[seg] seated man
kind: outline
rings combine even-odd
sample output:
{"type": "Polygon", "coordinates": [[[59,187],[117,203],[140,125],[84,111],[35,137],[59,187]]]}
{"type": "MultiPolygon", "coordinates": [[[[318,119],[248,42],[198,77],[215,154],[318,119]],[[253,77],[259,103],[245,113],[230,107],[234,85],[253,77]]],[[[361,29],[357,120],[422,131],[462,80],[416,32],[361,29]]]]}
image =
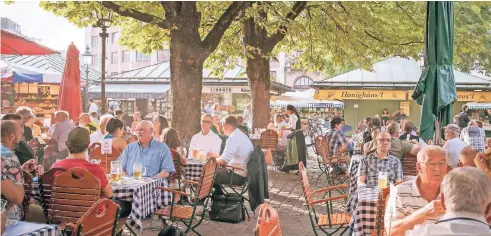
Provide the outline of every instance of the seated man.
{"type": "Polygon", "coordinates": [[[99,129],[99,125],[91,120],[89,114],[87,113],[81,113],[79,117],[79,127],[80,127],[86,128],[89,132],[91,135],[99,129]]]}
{"type": "Polygon", "coordinates": [[[226,142],[224,151],[220,157],[217,153],[208,152],[207,156],[210,157],[217,158],[217,163],[222,166],[229,165],[243,169],[244,171],[237,169],[233,169],[233,171],[228,171],[227,169],[223,168],[218,169],[215,178],[215,194],[220,195],[224,194],[219,184],[224,184],[241,185],[245,183],[247,179],[247,164],[251,154],[254,150],[253,144],[247,136],[238,127],[237,119],[233,116],[228,116],[225,120],[223,127],[225,134],[229,136],[226,142]]]}
{"type": "Polygon", "coordinates": [[[207,153],[209,152],[214,153],[219,153],[221,148],[222,140],[218,135],[211,130],[213,119],[211,115],[205,114],[201,119],[201,126],[202,130],[198,133],[193,136],[190,143],[190,149],[188,153],[188,158],[193,158],[192,148],[197,148],[201,151],[207,153]]]}
{"type": "Polygon", "coordinates": [[[491,235],[491,228],[487,223],[485,217],[485,210],[490,205],[491,193],[491,183],[485,173],[476,168],[468,167],[454,169],[445,176],[442,183],[442,187],[441,200],[445,214],[433,225],[424,225],[420,227],[415,227],[414,231],[410,231],[408,235],[413,236],[418,236],[422,235],[431,236],[474,235],[491,235]]]}
{"type": "Polygon", "coordinates": [[[392,137],[391,139],[391,143],[390,154],[396,157],[400,160],[408,153],[413,154],[411,155],[416,155],[420,149],[420,146],[416,140],[411,140],[411,142],[408,142],[404,140],[400,140],[399,137],[400,129],[399,124],[395,122],[390,122],[387,127],[387,130],[392,137]]]}
{"type": "Polygon", "coordinates": [[[51,136],[51,140],[50,143],[52,142],[56,142],[57,144],[57,150],[59,153],[57,156],[58,159],[62,159],[66,158],[67,155],[68,157],[68,151],[65,143],[66,143],[68,133],[71,129],[75,127],[75,126],[69,119],[69,113],[66,111],[61,110],[56,112],[55,113],[55,118],[56,124],[54,125],[53,132],[51,136]]]}
{"type": "Polygon", "coordinates": [[[29,146],[28,143],[23,140],[22,141],[22,137],[24,133],[24,123],[21,115],[15,114],[10,113],[5,115],[2,118],[2,120],[9,120],[17,122],[20,125],[21,129],[21,139],[14,151],[21,165],[25,164],[28,161],[34,158],[34,154],[32,150],[29,146]]]}
{"type": "Polygon", "coordinates": [[[123,174],[133,176],[133,165],[138,162],[142,163],[142,167],[144,168],[144,177],[161,178],[167,178],[170,174],[175,172],[174,164],[169,147],[165,144],[157,140],[153,140],[153,125],[151,121],[144,120],[137,123],[137,132],[138,142],[129,143],[119,158],[122,164],[123,174]]]}
{"type": "Polygon", "coordinates": [[[100,117],[100,121],[99,123],[100,129],[90,135],[90,145],[94,144],[92,143],[97,143],[101,141],[106,133],[106,127],[108,122],[113,116],[109,114],[106,114],[100,117]]]}
{"type": "Polygon", "coordinates": [[[384,217],[386,232],[390,232],[392,236],[404,235],[407,230],[412,230],[414,226],[419,224],[434,223],[444,212],[439,197],[439,193],[440,185],[444,176],[447,172],[446,153],[440,146],[430,145],[428,147],[420,151],[417,156],[418,163],[417,164],[418,175],[416,179],[405,182],[398,185],[393,189],[396,191],[391,191],[387,204],[384,217]]]}
{"type": "Polygon", "coordinates": [[[359,171],[359,184],[366,184],[370,186],[377,186],[379,173],[384,171],[387,175],[387,185],[390,185],[390,183],[397,183],[402,182],[403,173],[401,164],[399,160],[395,157],[389,154],[391,138],[390,134],[387,132],[380,132],[376,137],[376,143],[377,147],[376,151],[367,155],[366,158],[361,159],[360,167],[359,171]]]}
{"type": "Polygon", "coordinates": [[[443,148],[447,153],[448,154],[447,159],[448,157],[447,162],[450,167],[455,168],[458,166],[459,160],[459,156],[462,150],[466,145],[464,142],[459,139],[459,135],[460,129],[457,125],[453,124],[452,124],[445,126],[445,134],[444,132],[446,142],[445,143],[443,147],[443,148]]]}
{"type": "Polygon", "coordinates": [[[474,160],[478,152],[477,150],[469,146],[468,146],[464,148],[463,148],[459,156],[459,167],[463,167],[467,166],[476,167],[474,160]]]}

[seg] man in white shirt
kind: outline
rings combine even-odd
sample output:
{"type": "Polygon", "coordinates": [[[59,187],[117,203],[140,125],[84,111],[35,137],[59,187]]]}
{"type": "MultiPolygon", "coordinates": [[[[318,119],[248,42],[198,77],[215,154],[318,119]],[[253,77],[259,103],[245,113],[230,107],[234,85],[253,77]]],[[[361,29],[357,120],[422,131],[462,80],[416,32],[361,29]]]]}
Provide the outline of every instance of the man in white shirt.
{"type": "Polygon", "coordinates": [[[198,133],[193,136],[190,143],[190,150],[188,153],[188,158],[193,158],[192,151],[193,148],[197,148],[202,152],[209,153],[207,152],[215,153],[219,153],[222,142],[222,139],[218,135],[211,131],[211,126],[213,122],[213,119],[211,115],[205,114],[201,119],[201,126],[202,130],[198,133]]]}
{"type": "Polygon", "coordinates": [[[447,158],[447,162],[450,167],[455,168],[458,166],[459,160],[459,156],[463,148],[467,145],[461,140],[459,138],[460,129],[458,125],[452,124],[445,126],[445,139],[446,141],[443,147],[443,148],[447,153],[448,154],[447,158]]]}
{"type": "Polygon", "coordinates": [[[71,129],[75,127],[75,126],[69,119],[69,115],[67,111],[60,110],[60,111],[55,112],[55,121],[57,122],[54,126],[53,132],[51,136],[52,141],[50,142],[56,141],[57,145],[58,151],[62,153],[61,156],[64,157],[68,156],[68,150],[65,143],[66,143],[68,136],[68,134],[71,129]]]}
{"type": "Polygon", "coordinates": [[[92,145],[94,143],[100,142],[103,138],[106,132],[106,126],[108,122],[113,116],[109,114],[104,114],[106,115],[101,116],[99,124],[100,129],[90,135],[90,144],[88,145],[92,145]]]}
{"type": "Polygon", "coordinates": [[[458,236],[471,235],[491,235],[491,228],[487,223],[485,217],[485,209],[489,206],[491,197],[491,183],[485,173],[478,168],[470,167],[457,168],[448,173],[444,178],[442,184],[441,202],[445,213],[434,225],[425,225],[418,227],[409,232],[409,236],[418,236],[422,235],[431,236],[450,236],[454,235],[458,236]]]}
{"type": "Polygon", "coordinates": [[[416,225],[423,224],[430,224],[435,223],[438,218],[445,213],[442,207],[439,197],[441,183],[447,171],[447,163],[446,152],[440,146],[430,145],[428,147],[420,151],[417,156],[418,163],[416,165],[418,172],[416,179],[404,182],[394,187],[392,187],[385,211],[384,224],[388,235],[397,236],[404,235],[407,230],[412,230],[416,225]]]}
{"type": "Polygon", "coordinates": [[[225,168],[218,169],[215,178],[215,190],[214,194],[223,195],[223,191],[221,188],[220,184],[224,184],[241,185],[245,183],[247,179],[247,164],[251,154],[255,150],[252,143],[246,134],[245,134],[238,128],[238,124],[235,116],[228,116],[225,120],[223,127],[225,134],[229,136],[226,142],[225,148],[221,156],[215,153],[208,152],[207,157],[217,158],[217,163],[221,166],[228,166],[232,167],[233,171],[230,171],[225,168]]]}
{"type": "Polygon", "coordinates": [[[99,108],[95,102],[94,103],[93,98],[89,98],[88,100],[90,104],[89,108],[89,112],[87,113],[92,114],[94,112],[99,113],[99,108]]]}

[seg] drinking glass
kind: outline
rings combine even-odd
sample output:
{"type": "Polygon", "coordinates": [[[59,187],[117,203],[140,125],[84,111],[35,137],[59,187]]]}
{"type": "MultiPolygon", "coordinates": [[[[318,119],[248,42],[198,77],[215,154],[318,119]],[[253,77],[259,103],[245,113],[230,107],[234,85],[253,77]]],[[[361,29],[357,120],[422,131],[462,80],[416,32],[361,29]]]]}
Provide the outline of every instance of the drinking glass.
{"type": "Polygon", "coordinates": [[[20,220],[19,211],[19,207],[16,205],[11,204],[7,204],[6,213],[6,225],[9,226],[17,224],[20,220]]]}
{"type": "Polygon", "coordinates": [[[199,155],[199,160],[201,163],[205,163],[206,161],[206,152],[200,152],[199,155]]]}
{"type": "Polygon", "coordinates": [[[133,175],[135,179],[141,179],[143,174],[142,170],[143,166],[142,163],[137,161],[137,162],[134,163],[133,168],[133,175]]]}
{"type": "Polygon", "coordinates": [[[193,147],[193,158],[197,160],[199,156],[200,151],[199,148],[195,147],[193,147]]]}
{"type": "Polygon", "coordinates": [[[378,179],[378,188],[381,189],[386,188],[388,185],[387,176],[388,176],[387,172],[379,172],[378,179]]]}
{"type": "Polygon", "coordinates": [[[115,161],[111,162],[111,176],[110,181],[113,182],[120,183],[122,179],[122,167],[120,162],[118,161],[115,161]]]}

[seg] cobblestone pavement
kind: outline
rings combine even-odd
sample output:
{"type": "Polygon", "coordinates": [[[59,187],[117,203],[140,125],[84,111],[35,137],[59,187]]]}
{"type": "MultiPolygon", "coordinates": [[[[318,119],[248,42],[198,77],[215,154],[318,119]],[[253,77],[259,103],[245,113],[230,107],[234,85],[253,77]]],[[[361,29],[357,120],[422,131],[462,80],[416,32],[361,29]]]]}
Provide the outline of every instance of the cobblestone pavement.
{"type": "MultiPolygon", "coordinates": [[[[301,236],[314,235],[310,222],[308,212],[305,203],[302,187],[300,183],[300,177],[293,173],[287,174],[280,172],[269,170],[269,187],[270,199],[267,200],[279,213],[281,228],[283,235],[288,236],[301,236]]],[[[211,221],[207,217],[197,229],[203,236],[222,235],[254,235],[253,231],[256,225],[258,208],[254,214],[250,213],[251,219],[238,224],[234,224],[211,221]]],[[[319,188],[327,187],[324,175],[321,177],[316,187],[313,186],[319,173],[316,160],[308,160],[308,173],[312,191],[319,188]]],[[[144,221],[144,228],[151,226],[159,226],[159,222],[148,219],[144,221]]],[[[157,235],[158,231],[145,230],[143,235],[157,235]]],[[[325,214],[326,210],[325,206],[320,206],[316,209],[318,213],[325,214]]],[[[334,207],[338,210],[344,210],[344,204],[341,202],[334,207]]],[[[324,235],[320,230],[318,235],[324,235]]],[[[187,235],[195,235],[193,232],[187,235]]],[[[250,211],[248,204],[246,203],[249,211],[250,211]]]]}

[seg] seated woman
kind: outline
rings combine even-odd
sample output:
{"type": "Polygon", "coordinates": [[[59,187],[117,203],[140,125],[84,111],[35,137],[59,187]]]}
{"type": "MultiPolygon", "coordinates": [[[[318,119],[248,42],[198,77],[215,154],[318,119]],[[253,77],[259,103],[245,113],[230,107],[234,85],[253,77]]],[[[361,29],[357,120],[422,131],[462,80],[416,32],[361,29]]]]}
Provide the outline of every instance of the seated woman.
{"type": "Polygon", "coordinates": [[[275,120],[274,127],[275,128],[277,129],[278,137],[277,151],[286,151],[286,150],[288,146],[288,140],[287,136],[292,132],[289,130],[283,128],[288,127],[288,123],[284,120],[284,116],[280,114],[276,114],[275,116],[275,120]]]}
{"type": "Polygon", "coordinates": [[[172,128],[167,128],[162,131],[162,135],[161,136],[160,141],[164,143],[168,146],[171,151],[171,153],[173,160],[175,160],[179,157],[181,165],[186,165],[187,163],[187,159],[186,157],[182,157],[178,151],[177,152],[178,148],[181,144],[180,145],[180,140],[178,134],[176,130],[172,128]]]}
{"type": "Polygon", "coordinates": [[[112,146],[116,148],[121,152],[123,152],[127,145],[126,141],[123,137],[124,133],[123,129],[124,125],[122,121],[118,119],[114,118],[111,118],[108,122],[106,126],[106,135],[102,138],[105,139],[112,139],[112,146]]]}

